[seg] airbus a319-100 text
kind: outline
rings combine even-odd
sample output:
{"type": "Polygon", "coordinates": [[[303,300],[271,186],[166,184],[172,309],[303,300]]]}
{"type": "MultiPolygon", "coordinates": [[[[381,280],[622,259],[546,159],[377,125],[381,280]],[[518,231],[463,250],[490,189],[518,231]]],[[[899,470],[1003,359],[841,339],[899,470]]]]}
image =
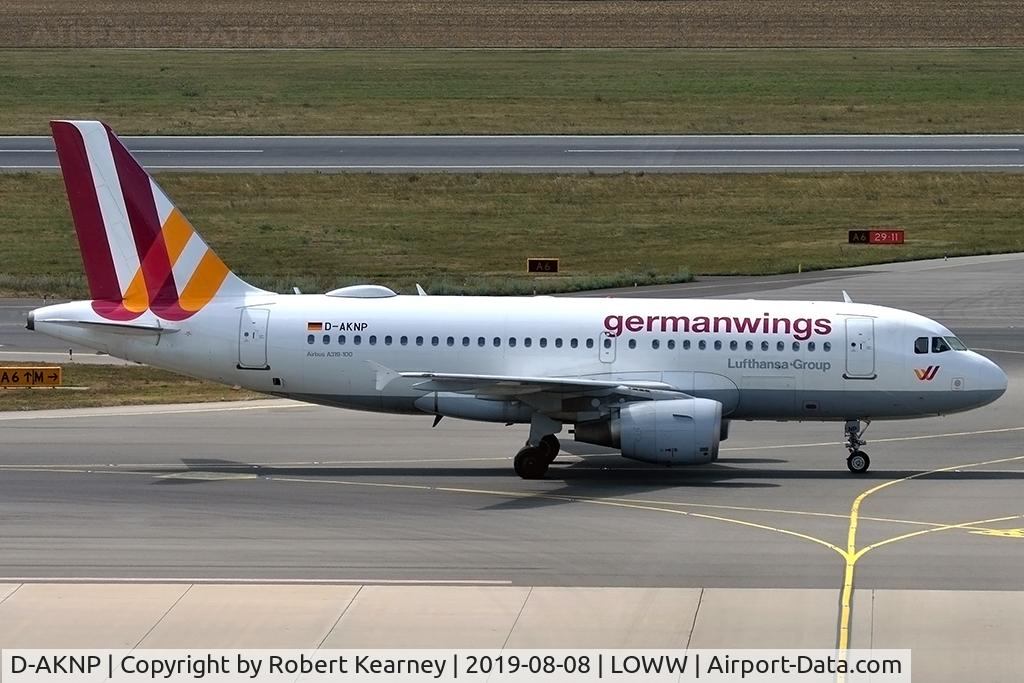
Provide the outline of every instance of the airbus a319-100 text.
{"type": "Polygon", "coordinates": [[[1006,390],[1007,378],[996,364],[966,348],[949,329],[935,321],[906,311],[845,301],[805,301],[511,297],[404,296],[377,284],[352,286],[317,295],[277,294],[250,285],[232,273],[106,125],[93,121],[56,121],[51,124],[92,299],[44,307],[30,313],[28,328],[133,361],[278,396],[351,409],[530,425],[528,441],[514,458],[515,471],[524,478],[542,478],[560,450],[558,436],[567,424],[577,441],[615,448],[626,458],[669,465],[698,465],[714,462],[731,420],[828,420],[843,423],[850,471],[867,471],[862,427],[871,420],[925,417],[967,410],[992,402],[1006,390]]]}

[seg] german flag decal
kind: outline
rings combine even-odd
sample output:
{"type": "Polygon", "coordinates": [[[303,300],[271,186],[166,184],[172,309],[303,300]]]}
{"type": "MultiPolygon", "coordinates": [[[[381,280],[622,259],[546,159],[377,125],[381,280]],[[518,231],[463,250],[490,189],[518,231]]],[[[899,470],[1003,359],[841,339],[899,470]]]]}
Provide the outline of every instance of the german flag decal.
{"type": "Polygon", "coordinates": [[[323,331],[323,322],[307,322],[307,331],[323,331]]]}

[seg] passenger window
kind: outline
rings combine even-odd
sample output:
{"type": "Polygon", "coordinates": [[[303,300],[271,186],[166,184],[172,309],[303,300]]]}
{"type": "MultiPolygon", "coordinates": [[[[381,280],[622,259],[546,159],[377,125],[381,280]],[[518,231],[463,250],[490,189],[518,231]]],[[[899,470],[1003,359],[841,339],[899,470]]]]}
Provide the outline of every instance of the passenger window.
{"type": "Polygon", "coordinates": [[[431,345],[434,346],[438,346],[439,342],[439,338],[437,336],[433,336],[431,339],[431,345]]]}
{"type": "Polygon", "coordinates": [[[515,347],[517,343],[517,341],[515,337],[511,337],[509,340],[508,345],[511,347],[515,347]]]}
{"type": "Polygon", "coordinates": [[[450,336],[446,338],[446,344],[449,348],[450,347],[454,346],[455,342],[455,341],[454,337],[450,336]]]}
{"type": "Polygon", "coordinates": [[[800,342],[796,341],[795,340],[792,344],[792,350],[795,351],[799,351],[800,349],[800,342]]]}
{"type": "Polygon", "coordinates": [[[929,341],[927,337],[920,337],[915,340],[914,345],[914,350],[915,354],[927,354],[929,347],[929,341]]]}
{"type": "Polygon", "coordinates": [[[612,341],[609,337],[605,337],[603,340],[603,344],[604,348],[609,349],[610,349],[612,345],[612,341]]]}
{"type": "Polygon", "coordinates": [[[659,340],[655,339],[653,340],[652,341],[652,349],[656,349],[655,350],[659,349],[660,344],[659,340]]]}
{"type": "Polygon", "coordinates": [[[683,341],[683,349],[688,351],[691,347],[691,343],[689,339],[683,341]]]}
{"type": "Polygon", "coordinates": [[[377,338],[375,335],[371,335],[368,340],[370,345],[375,345],[377,342],[377,338]]]}
{"type": "Polygon", "coordinates": [[[630,339],[628,343],[628,347],[631,349],[635,349],[636,347],[636,340],[634,339],[630,339]]]}
{"type": "Polygon", "coordinates": [[[826,341],[822,344],[823,351],[827,352],[831,351],[831,343],[826,341]]]}
{"type": "Polygon", "coordinates": [[[667,343],[667,346],[669,350],[674,350],[675,348],[675,340],[674,340],[669,339],[667,343]]]}
{"type": "Polygon", "coordinates": [[[425,339],[421,336],[417,336],[415,340],[416,345],[418,346],[422,346],[425,339]]]}
{"type": "Polygon", "coordinates": [[[575,337],[570,340],[570,347],[574,349],[579,347],[578,346],[578,341],[575,337]]]}
{"type": "Polygon", "coordinates": [[[310,333],[307,337],[307,343],[312,345],[315,341],[315,336],[311,334],[310,333]]]}
{"type": "Polygon", "coordinates": [[[403,335],[400,339],[400,345],[405,346],[408,344],[408,337],[403,335]]]}
{"type": "Polygon", "coordinates": [[[812,352],[815,351],[816,346],[815,342],[811,341],[807,343],[807,349],[812,352]]]}
{"type": "Polygon", "coordinates": [[[753,341],[749,340],[745,342],[745,349],[748,351],[753,351],[754,349],[754,345],[753,341]]]}
{"type": "Polygon", "coordinates": [[[542,349],[547,347],[547,339],[543,337],[539,339],[539,345],[542,349]]]}
{"type": "Polygon", "coordinates": [[[499,337],[494,337],[493,340],[493,346],[496,347],[500,347],[501,341],[499,337]]]}
{"type": "Polygon", "coordinates": [[[719,340],[715,340],[714,343],[714,349],[717,350],[721,350],[722,346],[722,342],[719,340]]]}
{"type": "Polygon", "coordinates": [[[325,345],[330,343],[330,335],[329,335],[324,334],[322,340],[323,344],[325,344],[325,345]]]}
{"type": "Polygon", "coordinates": [[[462,338],[462,345],[467,348],[470,344],[470,339],[467,335],[462,338]]]}
{"type": "Polygon", "coordinates": [[[391,335],[386,335],[384,339],[384,343],[387,347],[388,346],[392,345],[393,339],[391,335]]]}
{"type": "Polygon", "coordinates": [[[563,340],[560,338],[556,338],[555,341],[555,347],[558,348],[562,348],[563,344],[563,340]]]}
{"type": "Polygon", "coordinates": [[[478,341],[477,342],[479,347],[484,347],[486,343],[486,341],[484,337],[478,337],[478,341]]]}
{"type": "Polygon", "coordinates": [[[706,348],[706,342],[705,340],[701,340],[698,342],[698,346],[699,350],[705,350],[706,348]]]}
{"type": "Polygon", "coordinates": [[[730,350],[734,351],[738,349],[738,343],[736,340],[732,340],[731,342],[730,340],[730,350]]]}
{"type": "Polygon", "coordinates": [[[345,345],[346,341],[346,339],[345,335],[339,335],[338,338],[338,344],[341,345],[345,345]]]}
{"type": "Polygon", "coordinates": [[[785,350],[785,344],[783,341],[779,341],[776,346],[777,350],[777,351],[781,352],[785,350]]]}
{"type": "Polygon", "coordinates": [[[360,335],[355,335],[353,338],[353,343],[356,345],[360,345],[362,340],[362,339],[360,335]]]}
{"type": "Polygon", "coordinates": [[[761,342],[761,350],[764,351],[768,351],[769,349],[769,344],[766,340],[761,342]]]}
{"type": "Polygon", "coordinates": [[[590,349],[594,348],[594,341],[592,338],[588,338],[587,340],[586,338],[586,348],[590,349]]]}
{"type": "Polygon", "coordinates": [[[952,350],[943,337],[932,337],[932,353],[940,353],[952,350]]]}
{"type": "Polygon", "coordinates": [[[528,337],[523,340],[524,347],[529,348],[532,346],[532,338],[528,337]]]}

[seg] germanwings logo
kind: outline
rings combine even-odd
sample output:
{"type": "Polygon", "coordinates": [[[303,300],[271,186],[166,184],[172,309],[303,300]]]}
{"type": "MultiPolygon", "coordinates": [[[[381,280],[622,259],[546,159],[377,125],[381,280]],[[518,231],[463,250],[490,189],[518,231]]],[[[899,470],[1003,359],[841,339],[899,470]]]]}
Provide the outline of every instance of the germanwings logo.
{"type": "Polygon", "coordinates": [[[923,369],[914,369],[914,372],[918,380],[923,381],[930,381],[934,379],[940,367],[941,366],[935,366],[929,366],[923,369]]]}
{"type": "Polygon", "coordinates": [[[165,320],[180,321],[194,315],[216,295],[231,271],[200,237],[163,191],[129,153],[109,128],[95,121],[56,121],[51,126],[82,254],[94,310],[104,318],[121,321],[133,320],[149,310],[165,320]]]}

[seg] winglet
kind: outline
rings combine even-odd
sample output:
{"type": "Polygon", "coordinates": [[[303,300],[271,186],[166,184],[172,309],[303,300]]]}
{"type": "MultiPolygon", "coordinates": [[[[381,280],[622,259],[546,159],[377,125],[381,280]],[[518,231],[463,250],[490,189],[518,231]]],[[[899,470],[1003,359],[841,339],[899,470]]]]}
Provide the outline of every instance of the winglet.
{"type": "Polygon", "coordinates": [[[848,303],[853,303],[853,302],[851,298],[845,290],[843,290],[842,293],[844,302],[850,304],[848,303]]]}
{"type": "Polygon", "coordinates": [[[428,296],[428,293],[423,289],[419,283],[416,283],[416,289],[419,296],[428,296]]]}
{"type": "Polygon", "coordinates": [[[376,390],[381,391],[394,380],[400,377],[400,373],[376,362],[367,359],[366,363],[376,372],[376,390]]]}

